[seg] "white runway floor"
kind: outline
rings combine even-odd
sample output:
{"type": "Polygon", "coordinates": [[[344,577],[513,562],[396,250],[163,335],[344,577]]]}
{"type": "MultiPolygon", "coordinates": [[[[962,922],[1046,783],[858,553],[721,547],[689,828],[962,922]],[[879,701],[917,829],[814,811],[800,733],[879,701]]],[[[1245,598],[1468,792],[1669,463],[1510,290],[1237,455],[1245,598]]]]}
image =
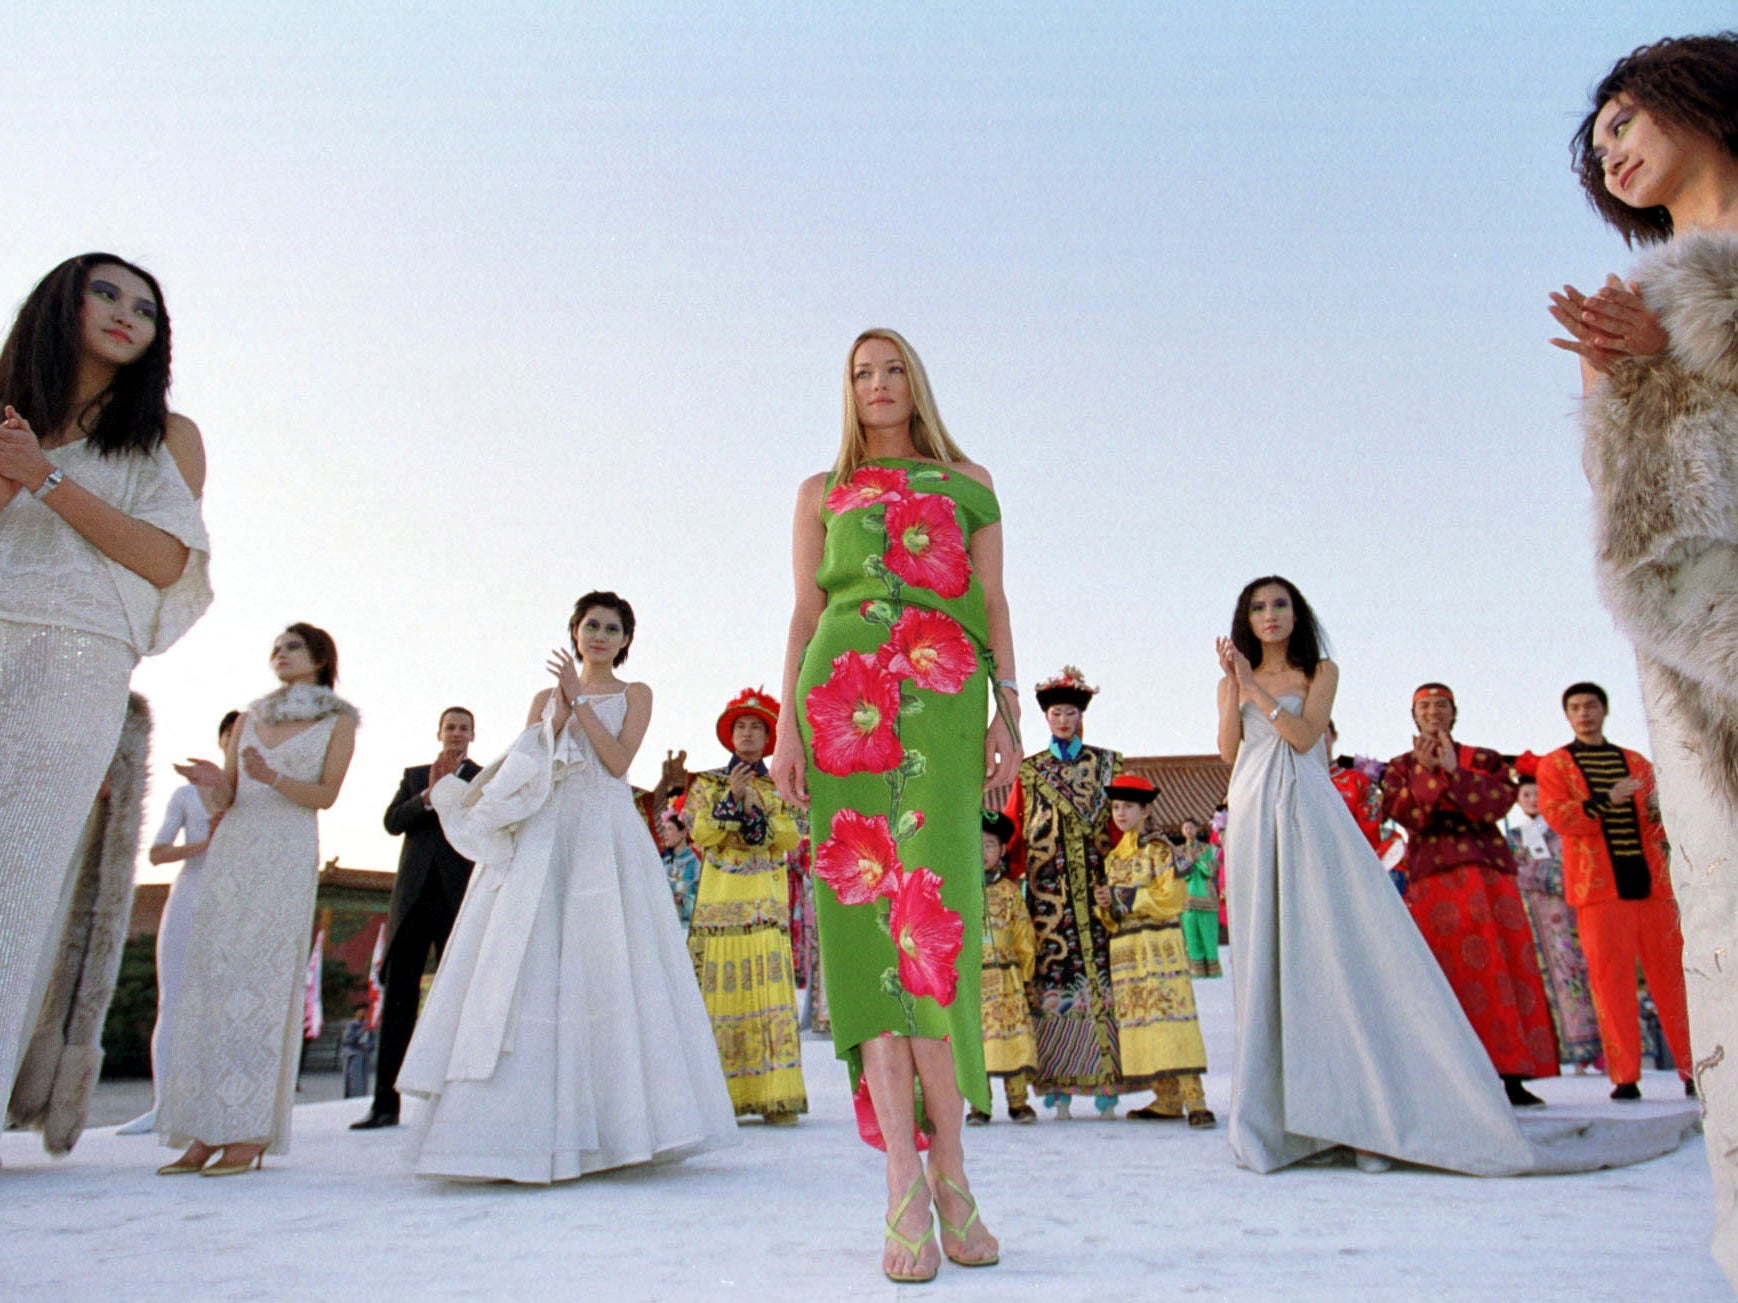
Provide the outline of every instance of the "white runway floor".
{"type": "MultiPolygon", "coordinates": [[[[292,1153],[247,1176],[220,1180],[154,1177],[153,1168],[174,1156],[148,1139],[92,1130],[67,1160],[47,1159],[36,1136],[9,1131],[0,1141],[0,1295],[10,1299],[320,1298],[811,1299],[893,1296],[878,1270],[883,1202],[879,1156],[857,1141],[843,1075],[822,1040],[804,1043],[812,1112],[794,1130],[743,1125],[740,1147],[669,1168],[605,1174],[554,1188],[439,1185],[402,1174],[399,1132],[350,1133],[364,1099],[297,1107],[292,1153]]],[[[1125,1298],[1731,1299],[1709,1252],[1711,1185],[1700,1136],[1652,1164],[1580,1176],[1484,1180],[1407,1169],[1369,1176],[1348,1167],[1296,1169],[1263,1178],[1235,1168],[1222,1131],[1191,1131],[1179,1124],[1077,1121],[1014,1128],[999,1116],[968,1136],[974,1184],[1003,1247],[1003,1265],[971,1272],[946,1265],[924,1297],[1057,1300],[1125,1298]]],[[[1197,984],[1210,1053],[1209,1102],[1224,1115],[1232,1036],[1229,979],[1197,984]]],[[[1603,1077],[1538,1082],[1536,1089],[1556,1106],[1610,1110],[1603,1077]]],[[[1642,1110],[1682,1104],[1675,1075],[1648,1073],[1642,1110]]]]}

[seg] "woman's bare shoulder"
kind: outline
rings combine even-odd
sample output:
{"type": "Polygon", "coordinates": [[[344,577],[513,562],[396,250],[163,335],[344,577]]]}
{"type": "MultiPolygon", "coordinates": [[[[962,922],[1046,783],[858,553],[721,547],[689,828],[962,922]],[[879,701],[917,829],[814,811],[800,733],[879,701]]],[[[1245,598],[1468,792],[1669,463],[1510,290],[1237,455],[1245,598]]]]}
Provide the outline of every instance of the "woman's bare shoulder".
{"type": "Polygon", "coordinates": [[[951,463],[951,468],[978,482],[988,488],[994,489],[993,479],[988,468],[980,464],[967,460],[951,463]]]}
{"type": "Polygon", "coordinates": [[[163,441],[193,495],[197,498],[202,496],[206,472],[206,456],[201,432],[192,420],[178,413],[169,413],[165,420],[163,441]]]}

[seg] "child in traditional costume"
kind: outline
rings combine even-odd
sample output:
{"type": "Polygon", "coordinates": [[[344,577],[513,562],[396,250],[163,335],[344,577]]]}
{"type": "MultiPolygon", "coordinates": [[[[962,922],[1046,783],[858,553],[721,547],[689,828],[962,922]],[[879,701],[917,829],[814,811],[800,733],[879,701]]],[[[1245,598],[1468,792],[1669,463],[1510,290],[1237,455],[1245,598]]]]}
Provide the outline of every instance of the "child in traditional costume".
{"type": "Polygon", "coordinates": [[[1200,1076],[1206,1071],[1206,1054],[1199,1026],[1181,917],[1187,906],[1187,888],[1177,874],[1170,847],[1161,840],[1143,844],[1139,831],[1158,788],[1138,775],[1121,774],[1107,787],[1112,819],[1122,838],[1104,860],[1104,881],[1094,887],[1098,915],[1110,933],[1110,966],[1124,1080],[1153,1087],[1154,1102],[1127,1115],[1149,1121],[1186,1117],[1191,1127],[1214,1127],[1217,1119],[1207,1107],[1200,1076]]]}
{"type": "MultiPolygon", "coordinates": [[[[1029,1085],[1036,1070],[1036,1045],[1029,1000],[1036,958],[1035,934],[1017,875],[1003,859],[1014,834],[1013,822],[1003,813],[986,809],[982,814],[985,905],[983,916],[982,972],[982,1024],[986,1075],[1003,1079],[1009,1119],[1020,1124],[1036,1122],[1037,1114],[1027,1101],[1029,1085]]],[[[981,1125],[990,1122],[990,1114],[973,1107],[967,1115],[968,1124],[981,1125]]]]}

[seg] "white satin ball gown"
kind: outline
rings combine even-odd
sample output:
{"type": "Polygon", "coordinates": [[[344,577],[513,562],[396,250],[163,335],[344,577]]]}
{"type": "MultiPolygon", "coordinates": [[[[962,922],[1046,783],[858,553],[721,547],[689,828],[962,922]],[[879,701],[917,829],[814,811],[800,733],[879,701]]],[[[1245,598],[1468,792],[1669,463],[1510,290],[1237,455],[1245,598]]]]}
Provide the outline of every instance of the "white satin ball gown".
{"type": "MultiPolygon", "coordinates": [[[[547,715],[467,785],[451,775],[430,794],[450,842],[477,865],[397,1081],[399,1092],[427,1102],[413,1111],[408,1149],[418,1175],[545,1184],[631,1164],[671,1161],[736,1142],[736,1121],[662,863],[626,780],[610,775],[578,728],[554,730],[547,715]]],[[[627,714],[624,694],[587,698],[606,728],[618,733],[627,714]]]]}

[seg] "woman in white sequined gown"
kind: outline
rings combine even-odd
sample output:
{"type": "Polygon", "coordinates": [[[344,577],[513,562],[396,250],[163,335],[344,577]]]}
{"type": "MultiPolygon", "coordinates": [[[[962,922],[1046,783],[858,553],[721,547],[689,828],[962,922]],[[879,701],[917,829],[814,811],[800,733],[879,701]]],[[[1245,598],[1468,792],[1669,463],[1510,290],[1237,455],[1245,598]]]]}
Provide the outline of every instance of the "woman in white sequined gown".
{"type": "Polygon", "coordinates": [[[477,866],[396,1084],[402,1093],[427,1101],[412,1116],[408,1153],[418,1175],[545,1184],[624,1165],[670,1161],[735,1142],[736,1124],[710,1026],[656,848],[633,803],[626,773],[649,724],[653,695],[645,684],[621,682],[612,671],[626,657],[634,626],[632,607],[613,593],[590,593],[577,603],[568,630],[581,662],[559,649],[549,664],[558,686],[534,697],[525,731],[505,754],[467,784],[449,776],[430,794],[449,840],[477,866]]]}
{"type": "Polygon", "coordinates": [[[194,423],[167,410],[170,332],[159,286],[148,273],[112,255],[95,253],[68,260],[49,274],[26,299],[0,353],[0,834],[0,1107],[9,1099],[20,1056],[31,1034],[46,975],[45,952],[57,941],[65,910],[72,856],[120,737],[131,673],[139,658],[165,651],[209,606],[208,541],[197,500],[204,480],[204,451],[194,423]]]}
{"type": "Polygon", "coordinates": [[[181,1158],[158,1170],[163,1174],[229,1175],[248,1170],[267,1153],[287,1153],[302,1025],[304,988],[319,864],[316,814],[336,801],[353,753],[358,713],[331,690],[337,676],[337,650],[328,633],[301,622],[288,627],[274,642],[270,664],[282,687],[251,704],[232,733],[222,770],[207,760],[176,767],[191,781],[214,790],[214,807],[226,811],[205,855],[198,907],[155,1126],[163,1143],[185,1150],[181,1158]]]}

